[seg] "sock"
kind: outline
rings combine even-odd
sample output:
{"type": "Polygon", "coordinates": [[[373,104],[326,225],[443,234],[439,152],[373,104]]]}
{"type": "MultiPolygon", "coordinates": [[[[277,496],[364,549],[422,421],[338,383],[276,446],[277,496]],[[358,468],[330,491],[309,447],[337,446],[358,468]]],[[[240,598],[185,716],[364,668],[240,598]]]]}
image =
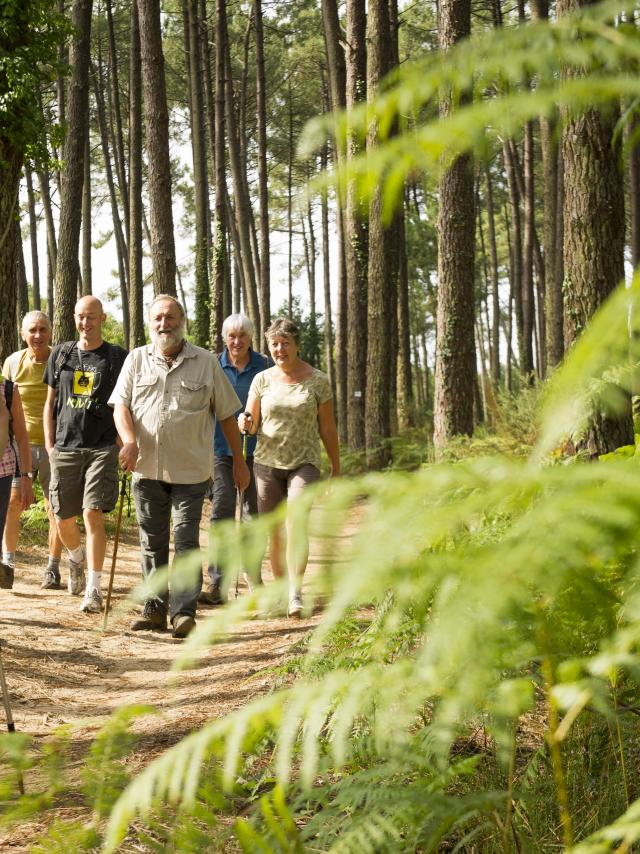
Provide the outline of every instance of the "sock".
{"type": "Polygon", "coordinates": [[[7,552],[3,552],[2,562],[7,565],[15,567],[15,552],[7,552]]]}
{"type": "Polygon", "coordinates": [[[47,569],[52,571],[58,575],[59,575],[60,562],[61,558],[56,558],[50,555],[49,554],[48,559],[47,569]]]}
{"type": "Polygon", "coordinates": [[[72,549],[67,549],[70,559],[74,561],[75,563],[79,563],[83,561],[84,557],[84,548],[80,545],[76,549],[70,550],[72,549]]]}
{"type": "Polygon", "coordinates": [[[94,589],[100,591],[101,579],[101,571],[88,570],[87,590],[94,589]]]}

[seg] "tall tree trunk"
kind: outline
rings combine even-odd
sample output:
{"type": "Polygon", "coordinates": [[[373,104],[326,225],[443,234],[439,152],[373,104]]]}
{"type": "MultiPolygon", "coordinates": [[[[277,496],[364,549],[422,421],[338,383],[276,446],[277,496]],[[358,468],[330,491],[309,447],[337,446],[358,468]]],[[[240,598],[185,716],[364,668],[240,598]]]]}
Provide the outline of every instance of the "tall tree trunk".
{"type": "Polygon", "coordinates": [[[262,333],[269,327],[271,317],[270,276],[270,249],[269,226],[268,187],[266,83],[264,52],[263,15],[261,0],[254,0],[254,9],[256,48],[256,93],[258,164],[258,184],[260,235],[260,310],[262,333]]]}
{"type": "Polygon", "coordinates": [[[402,216],[402,224],[398,231],[399,244],[398,249],[399,265],[398,269],[397,324],[398,334],[397,357],[397,406],[399,427],[404,430],[415,425],[415,407],[411,369],[411,352],[409,306],[409,283],[407,261],[405,224],[404,219],[404,201],[403,199],[402,216]]]}
{"type": "MultiPolygon", "coordinates": [[[[347,327],[348,340],[357,344],[349,355],[347,370],[347,429],[349,447],[356,450],[363,448],[365,443],[365,396],[367,377],[367,296],[368,246],[367,229],[360,200],[354,183],[350,182],[347,189],[345,228],[345,259],[347,275],[347,327]]],[[[359,102],[366,98],[366,17],[365,0],[347,0],[346,7],[347,34],[346,43],[346,102],[347,112],[353,110],[359,102]]],[[[348,163],[359,155],[360,149],[355,134],[348,132],[346,154],[348,163]]]]}
{"type": "Polygon", "coordinates": [[[25,168],[25,174],[27,187],[29,219],[30,227],[30,242],[32,269],[32,285],[33,307],[37,310],[41,310],[40,276],[37,235],[37,221],[35,209],[35,198],[31,166],[28,164],[25,168]]]}
{"type": "Polygon", "coordinates": [[[508,140],[503,143],[503,154],[512,213],[510,234],[511,250],[511,280],[514,299],[514,309],[519,359],[522,366],[522,354],[526,348],[523,311],[523,283],[522,260],[523,256],[522,241],[522,224],[521,219],[520,196],[516,174],[517,170],[513,155],[513,148],[508,140]]]}
{"type": "MultiPolygon", "coordinates": [[[[324,321],[324,337],[326,370],[334,393],[334,401],[336,394],[336,380],[332,318],[331,291],[330,239],[329,234],[329,212],[327,194],[323,193],[321,197],[321,227],[322,239],[323,273],[324,321]]],[[[326,144],[321,151],[321,169],[326,172],[328,164],[328,148],[326,144]]]]}
{"type": "Polygon", "coordinates": [[[72,21],[74,32],[70,56],[70,65],[73,70],[70,84],[67,115],[68,129],[63,151],[64,169],[62,188],[56,276],[56,299],[53,320],[53,339],[58,342],[73,339],[75,335],[73,311],[76,302],[79,271],[78,255],[82,212],[82,193],[84,174],[85,144],[88,122],[89,67],[92,0],[73,0],[72,21]]]}
{"type": "Polygon", "coordinates": [[[129,341],[129,294],[128,271],[128,254],[119,211],[115,186],[113,175],[102,85],[102,73],[99,65],[98,73],[92,68],[92,78],[94,89],[105,171],[111,206],[112,219],[116,244],[121,302],[123,314],[123,324],[125,341],[129,341]]]}
{"type": "MultiPolygon", "coordinates": [[[[130,240],[129,206],[123,130],[118,69],[118,61],[111,0],[106,0],[107,19],[109,43],[109,58],[110,74],[113,86],[113,111],[115,119],[114,148],[114,158],[121,205],[124,213],[124,235],[127,248],[130,240]]],[[[139,52],[135,62],[139,62],[139,52]]]]}
{"type": "MultiPolygon", "coordinates": [[[[476,367],[474,340],[474,245],[475,225],[473,164],[469,154],[458,158],[446,169],[439,182],[438,249],[437,343],[434,411],[434,443],[437,454],[445,447],[450,438],[458,434],[471,434],[473,430],[473,402],[476,367]]],[[[439,45],[442,50],[449,50],[461,39],[471,34],[470,0],[443,0],[439,7],[438,27],[439,45]]],[[[455,106],[450,95],[441,100],[440,115],[448,115],[455,106]]]]}
{"type": "Polygon", "coordinates": [[[143,234],[142,169],[142,86],[140,64],[138,60],[140,53],[140,38],[138,22],[137,0],[132,0],[130,15],[130,65],[129,88],[129,182],[128,193],[129,215],[128,265],[129,271],[129,333],[128,344],[130,350],[145,343],[143,300],[142,245],[143,234]]]}
{"type": "Polygon", "coordinates": [[[91,229],[91,220],[92,216],[91,205],[91,181],[90,156],[89,123],[87,123],[85,146],[84,172],[82,200],[82,295],[88,295],[92,294],[92,276],[91,253],[92,248],[91,229]]]}
{"type": "Polygon", "coordinates": [[[485,172],[487,191],[486,200],[488,228],[488,238],[490,257],[491,294],[492,314],[491,337],[492,344],[491,349],[491,374],[495,387],[499,384],[501,372],[500,359],[500,317],[498,260],[495,219],[495,209],[493,197],[493,185],[490,168],[486,165],[485,172]]]}
{"type": "MultiPolygon", "coordinates": [[[[335,379],[336,411],[339,435],[342,442],[347,443],[347,292],[345,250],[345,218],[344,201],[340,196],[337,200],[336,220],[338,247],[338,292],[336,320],[335,362],[337,367],[335,379]]],[[[346,74],[344,50],[341,44],[344,40],[339,21],[337,0],[322,0],[322,11],[329,86],[329,99],[328,108],[335,111],[344,109],[346,105],[346,74]]],[[[332,152],[337,164],[341,164],[345,155],[342,134],[334,134],[332,152]]],[[[331,317],[329,313],[328,317],[329,329],[331,328],[331,317]]],[[[325,313],[327,303],[325,298],[325,313]]]]}
{"type": "Polygon", "coordinates": [[[240,247],[240,260],[243,270],[243,277],[247,292],[248,314],[255,328],[258,340],[261,340],[260,327],[260,316],[256,275],[251,244],[251,220],[250,201],[245,189],[246,184],[243,175],[242,161],[235,116],[229,47],[227,42],[226,59],[225,109],[226,115],[229,158],[233,182],[236,217],[240,247]]]}
{"type": "Polygon", "coordinates": [[[165,293],[176,296],[176,260],[174,239],[171,185],[171,168],[169,152],[169,126],[160,18],[160,0],[138,0],[138,16],[140,33],[142,74],[145,108],[145,123],[148,160],[148,185],[151,219],[151,247],[154,293],[165,293]]]}
{"type": "MultiPolygon", "coordinates": [[[[230,299],[225,299],[229,277],[227,246],[227,209],[225,119],[225,76],[227,44],[226,0],[216,0],[216,38],[214,151],[215,181],[215,211],[212,266],[213,287],[212,300],[212,318],[211,341],[217,352],[222,349],[221,329],[225,314],[231,311],[230,299]]],[[[254,344],[259,350],[262,346],[259,339],[254,344]]]]}
{"type": "Polygon", "coordinates": [[[17,257],[17,301],[15,323],[16,331],[20,328],[22,319],[29,310],[28,284],[26,274],[21,231],[19,222],[14,230],[17,247],[16,251],[17,257]]]}
{"type": "Polygon", "coordinates": [[[288,150],[287,195],[288,250],[288,313],[291,317],[293,310],[293,220],[292,211],[293,189],[293,167],[294,151],[293,128],[293,107],[291,77],[291,72],[288,79],[288,150]]]}
{"type": "Polygon", "coordinates": [[[209,342],[210,327],[209,254],[208,250],[209,194],[207,176],[205,119],[198,9],[198,0],[183,0],[183,13],[185,33],[185,43],[187,47],[187,71],[189,80],[191,137],[194,179],[195,219],[195,315],[193,328],[194,340],[197,345],[206,348],[209,342]]]}
{"type": "MultiPolygon", "coordinates": [[[[369,241],[367,295],[367,350],[365,406],[365,437],[368,467],[381,470],[390,460],[390,449],[386,441],[390,436],[391,378],[391,324],[395,322],[395,288],[392,283],[394,268],[393,260],[392,229],[384,223],[382,213],[382,190],[379,186],[373,192],[369,206],[369,241]]],[[[367,22],[367,97],[373,98],[390,66],[389,44],[390,40],[388,0],[369,0],[367,22]]],[[[378,144],[378,127],[372,122],[367,133],[367,152],[374,152],[378,144]]]]}
{"type": "MultiPolygon", "coordinates": [[[[534,371],[533,348],[532,343],[535,321],[534,282],[534,270],[533,266],[535,229],[534,167],[533,130],[532,122],[525,123],[523,146],[523,208],[524,230],[522,290],[523,330],[523,341],[524,347],[521,357],[522,371],[528,382],[532,384],[534,377],[534,371]]],[[[541,370],[540,363],[537,370],[541,370]]]]}
{"type": "Polygon", "coordinates": [[[0,172],[0,303],[2,307],[0,314],[0,359],[4,360],[16,347],[17,340],[16,309],[18,286],[18,275],[19,261],[18,257],[19,209],[19,186],[23,160],[23,151],[12,142],[4,137],[0,127],[0,161],[2,165],[0,172]]]}

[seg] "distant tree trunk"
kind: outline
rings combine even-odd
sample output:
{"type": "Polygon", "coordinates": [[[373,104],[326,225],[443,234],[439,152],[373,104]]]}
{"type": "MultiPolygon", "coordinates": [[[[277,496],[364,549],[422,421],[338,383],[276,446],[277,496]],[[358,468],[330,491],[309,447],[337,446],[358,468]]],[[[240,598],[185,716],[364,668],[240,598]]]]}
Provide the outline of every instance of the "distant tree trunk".
{"type": "Polygon", "coordinates": [[[208,250],[209,232],[209,193],[207,173],[205,115],[198,10],[198,0],[184,0],[183,5],[187,68],[189,84],[191,137],[194,181],[195,221],[195,255],[194,262],[195,284],[195,311],[193,328],[194,342],[199,346],[207,348],[209,342],[210,322],[209,254],[208,250]]]}
{"type": "Polygon", "coordinates": [[[109,193],[116,246],[121,302],[123,314],[123,325],[125,341],[129,341],[129,294],[128,271],[128,253],[121,222],[113,174],[102,83],[101,66],[96,73],[96,69],[92,69],[92,76],[101,141],[105,172],[109,193]]]}
{"type": "Polygon", "coordinates": [[[261,340],[260,327],[260,315],[256,275],[251,244],[251,218],[250,201],[246,192],[246,184],[244,179],[241,153],[235,115],[229,46],[227,42],[226,61],[225,110],[226,114],[227,132],[229,143],[227,148],[232,175],[237,226],[240,245],[240,260],[243,270],[243,277],[247,292],[247,312],[255,328],[258,340],[261,340]]]}
{"type": "Polygon", "coordinates": [[[523,287],[522,259],[523,255],[522,244],[522,230],[520,200],[520,196],[516,174],[516,166],[513,156],[513,149],[508,140],[503,143],[503,154],[512,215],[510,236],[511,246],[511,281],[514,299],[515,318],[519,358],[522,367],[522,354],[526,348],[525,339],[522,293],[523,287]]]}
{"type": "MultiPolygon", "coordinates": [[[[367,302],[367,349],[365,405],[365,436],[368,467],[381,470],[390,460],[390,452],[387,440],[390,435],[391,382],[391,324],[395,322],[395,288],[392,282],[394,268],[392,256],[394,249],[392,242],[393,230],[384,223],[382,215],[382,191],[379,186],[373,192],[369,206],[369,236],[367,302]]],[[[390,40],[388,1],[384,0],[369,0],[367,23],[367,96],[372,99],[390,66],[389,44],[390,40]]],[[[372,122],[367,133],[367,152],[373,152],[378,144],[378,127],[372,122]]]]}
{"type": "Polygon", "coordinates": [[[151,220],[151,247],[154,293],[167,293],[176,296],[176,263],[173,222],[171,183],[171,168],[169,152],[169,126],[160,18],[160,0],[138,0],[138,16],[140,33],[142,77],[144,93],[146,138],[148,157],[148,186],[151,220]]]}
{"type": "Polygon", "coordinates": [[[129,185],[128,190],[129,218],[128,262],[129,270],[129,350],[145,343],[143,299],[142,246],[143,231],[142,227],[143,213],[142,190],[142,85],[139,59],[140,53],[140,37],[138,23],[137,0],[132,0],[130,15],[130,66],[129,89],[129,185]]]}
{"type": "Polygon", "coordinates": [[[309,296],[309,328],[311,364],[315,367],[319,367],[319,355],[317,321],[316,292],[316,267],[317,251],[312,208],[310,198],[307,203],[306,220],[306,229],[304,218],[302,219],[303,235],[305,239],[305,248],[308,274],[309,296]]]}
{"type": "Polygon", "coordinates": [[[17,243],[17,298],[16,315],[14,319],[16,331],[20,328],[22,319],[29,310],[29,306],[28,285],[23,250],[22,237],[19,222],[14,229],[15,239],[17,243]]]}
{"type": "Polygon", "coordinates": [[[53,339],[59,342],[76,338],[73,311],[77,298],[77,285],[79,273],[78,255],[82,212],[82,193],[84,174],[85,142],[88,123],[89,66],[92,0],[74,0],[72,14],[74,33],[70,57],[72,72],[67,114],[68,129],[63,151],[64,173],[62,184],[60,219],[56,273],[56,300],[53,321],[53,339]]]}
{"type": "MultiPolygon", "coordinates": [[[[347,294],[345,251],[345,213],[343,200],[338,197],[336,220],[338,244],[338,293],[336,319],[335,361],[337,366],[335,379],[336,411],[339,435],[342,442],[346,444],[347,440],[347,294]]],[[[340,25],[336,0],[323,0],[322,9],[329,84],[329,107],[333,110],[345,109],[346,104],[346,74],[344,50],[341,44],[344,40],[340,25]]],[[[336,162],[340,163],[344,157],[344,142],[339,134],[334,136],[332,149],[336,162]]],[[[331,318],[329,314],[329,330],[331,318]]]]}
{"type": "MultiPolygon", "coordinates": [[[[535,323],[534,278],[534,256],[535,220],[533,130],[532,122],[525,123],[523,146],[523,209],[524,231],[523,262],[522,292],[523,334],[523,351],[521,355],[521,366],[528,383],[532,383],[534,379],[534,366],[532,341],[535,323]]],[[[541,367],[538,363],[538,370],[541,371],[541,367]]]]}
{"type": "Polygon", "coordinates": [[[398,251],[399,264],[398,271],[397,322],[398,335],[397,356],[397,406],[399,427],[404,430],[415,425],[415,403],[414,399],[411,366],[411,351],[409,305],[409,287],[404,216],[404,202],[403,200],[402,215],[402,224],[398,231],[399,242],[398,251]]]}
{"type": "Polygon", "coordinates": [[[288,84],[288,150],[287,193],[287,213],[288,235],[288,313],[291,317],[293,309],[293,221],[292,210],[293,188],[293,165],[294,151],[293,128],[293,105],[292,94],[291,75],[289,75],[288,84]]]}
{"type": "MultiPolygon", "coordinates": [[[[474,337],[474,245],[475,225],[473,164],[469,154],[457,158],[446,170],[439,181],[438,250],[437,344],[434,410],[434,445],[438,454],[456,434],[471,434],[473,430],[473,401],[476,372],[474,337]]],[[[439,7],[438,32],[440,49],[447,50],[470,33],[470,0],[442,0],[439,7]]],[[[441,100],[440,113],[446,117],[455,107],[450,95],[441,100]]]]}
{"type": "MultiPolygon", "coordinates": [[[[106,0],[107,19],[109,43],[109,63],[111,75],[113,96],[113,110],[116,126],[114,137],[114,158],[121,205],[124,213],[124,233],[125,243],[128,249],[130,235],[129,212],[129,206],[123,130],[118,69],[118,61],[111,0],[106,0]]],[[[140,53],[138,53],[135,61],[139,62],[140,53]]]]}
{"type": "Polygon", "coordinates": [[[26,179],[28,199],[28,206],[30,229],[30,242],[32,269],[32,292],[34,309],[41,310],[40,277],[37,237],[37,221],[35,209],[35,199],[32,174],[30,165],[27,165],[24,170],[26,179]]]}
{"type": "MultiPolygon", "coordinates": [[[[349,341],[358,342],[349,355],[347,370],[347,430],[349,447],[356,450],[365,447],[365,398],[367,375],[367,292],[368,248],[367,227],[363,217],[363,210],[354,183],[350,182],[347,189],[345,228],[345,258],[347,277],[347,332],[349,341]]],[[[348,111],[353,110],[358,103],[366,99],[366,17],[365,0],[346,0],[346,106],[348,111]]],[[[348,133],[346,152],[347,163],[359,155],[360,148],[354,134],[348,133]]]]}
{"type": "Polygon", "coordinates": [[[84,174],[82,200],[82,295],[88,295],[92,293],[91,240],[91,220],[92,216],[91,205],[91,180],[90,157],[89,125],[87,121],[85,145],[84,174]]]}
{"type": "MultiPolygon", "coordinates": [[[[322,239],[323,273],[324,317],[324,336],[326,369],[334,394],[334,401],[336,394],[336,377],[334,355],[334,346],[332,320],[330,258],[329,215],[327,194],[323,193],[321,197],[321,223],[322,239]]],[[[327,144],[322,148],[321,159],[321,169],[326,172],[328,162],[327,144]]]]}
{"type": "Polygon", "coordinates": [[[629,189],[630,237],[632,265],[635,270],[640,263],[640,144],[637,140],[640,129],[640,118],[635,107],[633,115],[627,127],[627,134],[633,141],[630,146],[628,171],[629,189]]]}
{"type": "Polygon", "coordinates": [[[270,294],[270,249],[269,226],[268,189],[267,133],[266,82],[264,52],[263,16],[261,0],[254,0],[255,35],[256,39],[256,99],[258,147],[258,187],[260,220],[260,307],[261,325],[263,333],[268,328],[271,319],[270,294]]]}
{"type": "Polygon", "coordinates": [[[491,338],[491,375],[496,388],[500,381],[501,372],[500,357],[500,316],[498,259],[495,220],[495,210],[493,198],[493,184],[489,166],[485,166],[485,173],[487,192],[486,198],[488,229],[488,238],[490,257],[491,297],[492,313],[491,338]]]}
{"type": "MultiPolygon", "coordinates": [[[[229,276],[227,248],[227,207],[225,124],[225,76],[227,44],[226,0],[216,0],[216,39],[214,149],[215,187],[215,210],[212,264],[213,291],[212,296],[212,318],[211,341],[217,351],[222,349],[221,329],[225,314],[229,314],[231,307],[230,300],[225,298],[229,276]]],[[[254,344],[259,350],[262,343],[258,340],[254,344]]]]}

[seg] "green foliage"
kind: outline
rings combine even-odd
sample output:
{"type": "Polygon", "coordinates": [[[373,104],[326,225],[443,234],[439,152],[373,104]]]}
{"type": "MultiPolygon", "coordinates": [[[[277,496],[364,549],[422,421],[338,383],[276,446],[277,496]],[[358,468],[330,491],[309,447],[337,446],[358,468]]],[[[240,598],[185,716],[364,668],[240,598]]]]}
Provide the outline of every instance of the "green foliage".
{"type": "Polygon", "coordinates": [[[20,151],[30,150],[30,156],[44,160],[49,159],[43,141],[45,119],[39,105],[39,87],[43,84],[53,81],[58,71],[57,51],[59,43],[69,34],[69,23],[51,5],[47,0],[4,0],[0,6],[0,138],[20,151]]]}

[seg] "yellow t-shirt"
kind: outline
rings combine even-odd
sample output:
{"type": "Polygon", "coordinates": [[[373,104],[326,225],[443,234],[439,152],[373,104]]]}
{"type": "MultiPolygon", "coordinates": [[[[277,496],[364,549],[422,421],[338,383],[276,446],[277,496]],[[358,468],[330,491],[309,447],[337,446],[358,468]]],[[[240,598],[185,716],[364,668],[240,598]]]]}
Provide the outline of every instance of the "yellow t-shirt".
{"type": "Polygon", "coordinates": [[[254,460],[262,465],[291,470],[310,463],[320,469],[321,461],[318,409],[321,404],[332,398],[330,382],[325,374],[315,369],[311,375],[297,383],[287,384],[278,380],[275,367],[255,375],[250,388],[249,397],[260,398],[261,420],[254,460]]]}
{"type": "Polygon", "coordinates": [[[29,357],[27,348],[12,354],[5,360],[2,370],[2,374],[5,378],[13,381],[18,387],[24,412],[28,436],[31,444],[44,445],[43,413],[48,387],[43,380],[46,363],[35,363],[29,357]]]}

